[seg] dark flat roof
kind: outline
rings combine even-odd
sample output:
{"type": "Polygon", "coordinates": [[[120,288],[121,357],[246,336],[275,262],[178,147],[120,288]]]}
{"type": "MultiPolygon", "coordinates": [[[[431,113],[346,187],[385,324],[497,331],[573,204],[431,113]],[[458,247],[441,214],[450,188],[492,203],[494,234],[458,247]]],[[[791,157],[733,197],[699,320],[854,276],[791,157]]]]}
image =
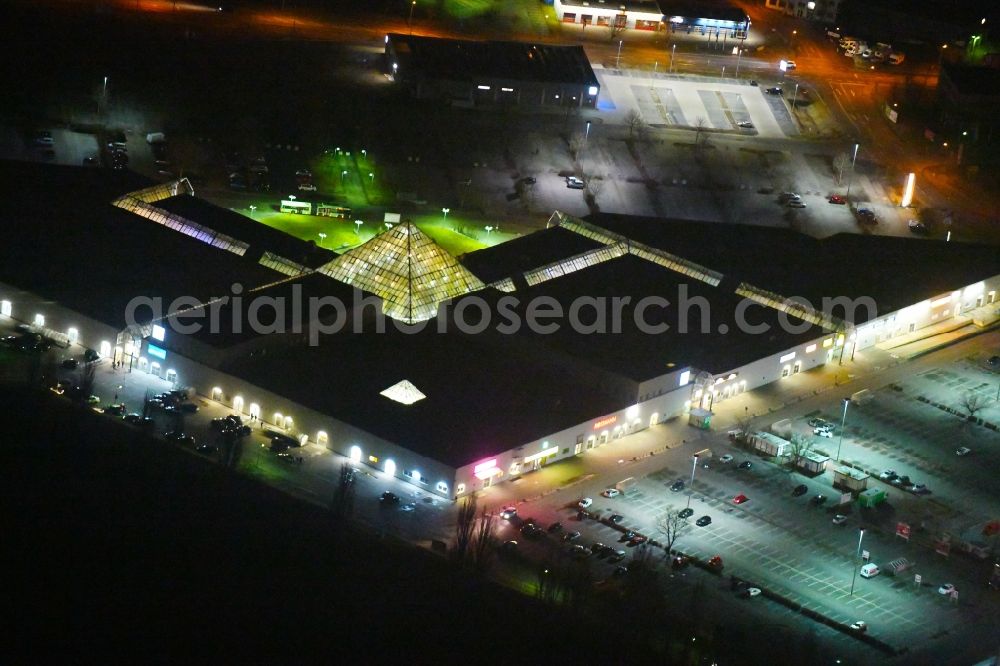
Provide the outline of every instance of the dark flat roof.
{"type": "MultiPolygon", "coordinates": [[[[534,297],[543,296],[556,299],[567,313],[574,300],[582,296],[604,299],[609,305],[613,297],[627,297],[631,300],[622,311],[620,332],[578,332],[568,325],[549,335],[534,335],[534,343],[556,350],[579,361],[640,382],[670,372],[673,367],[692,366],[715,373],[724,372],[823,335],[823,329],[789,316],[789,322],[805,330],[796,334],[782,330],[777,311],[754,304],[746,311],[748,323],[766,325],[768,332],[759,334],[741,331],[736,318],[736,307],[744,299],[723,286],[714,287],[631,255],[625,255],[516,293],[522,304],[518,311],[524,316],[524,305],[534,297]],[[647,296],[664,298],[670,303],[665,308],[653,303],[642,315],[645,322],[670,326],[665,332],[646,332],[636,322],[636,305],[647,296]],[[703,329],[703,311],[707,316],[707,324],[703,329]]],[[[579,318],[585,323],[594,321],[593,307],[583,307],[579,318]]]]}
{"type": "MultiPolygon", "coordinates": [[[[234,281],[251,287],[272,282],[282,275],[230,252],[221,250],[111,205],[112,199],[153,183],[136,175],[101,169],[0,161],[0,181],[5,182],[4,196],[0,198],[0,230],[6,250],[0,266],[0,280],[36,293],[109,325],[124,327],[124,312],[129,301],[136,296],[161,297],[165,308],[178,296],[191,296],[200,300],[227,292],[234,281]]],[[[139,310],[140,317],[149,311],[139,310]]]]}
{"type": "Polygon", "coordinates": [[[185,195],[178,195],[154,203],[158,207],[176,213],[194,222],[249,244],[250,246],[245,256],[257,262],[266,250],[270,252],[310,268],[315,268],[333,259],[336,255],[332,252],[251,219],[238,213],[214,205],[195,196],[185,195]]]}
{"type": "MultiPolygon", "coordinates": [[[[948,291],[960,288],[1000,273],[1000,247],[914,238],[841,233],[821,240],[788,229],[600,214],[586,219],[605,228],[680,256],[726,275],[724,285],[734,286],[742,281],[786,297],[801,296],[820,309],[824,297],[871,297],[876,302],[878,315],[885,314],[948,291]]],[[[859,324],[867,320],[867,309],[861,308],[853,322],[859,324]]],[[[833,311],[834,317],[843,318],[843,312],[833,311]]]]}
{"type": "Polygon", "coordinates": [[[599,9],[617,11],[622,7],[628,12],[640,12],[659,15],[663,15],[659,4],[656,0],[563,0],[562,5],[577,8],[585,11],[587,9],[599,9]]]}
{"type": "Polygon", "coordinates": [[[224,369],[307,406],[414,451],[456,467],[542,437],[625,406],[625,402],[594,386],[576,386],[567,394],[566,373],[558,363],[525,358],[515,350],[498,345],[495,336],[464,335],[456,332],[438,333],[433,322],[418,334],[402,334],[389,322],[385,334],[339,334],[322,337],[319,347],[298,346],[281,353],[237,360],[224,369]],[[383,397],[380,392],[405,379],[428,397],[408,406],[383,397]]]}
{"type": "Polygon", "coordinates": [[[697,18],[730,21],[738,24],[749,20],[746,12],[733,4],[724,0],[715,1],[711,0],[659,0],[660,7],[667,21],[674,16],[679,16],[692,19],[697,18]]]}
{"type": "MultiPolygon", "coordinates": [[[[182,316],[177,320],[182,324],[195,320],[203,325],[192,337],[213,347],[224,348],[264,335],[284,335],[295,336],[295,342],[302,338],[295,330],[307,333],[311,298],[338,298],[348,312],[354,301],[355,290],[350,286],[319,273],[311,273],[293,278],[279,276],[280,282],[250,291],[245,288],[236,304],[239,308],[237,313],[229,291],[215,295],[231,297],[216,304],[218,327],[211,325],[207,315],[196,320],[182,316]],[[264,306],[260,306],[261,301],[254,300],[263,298],[264,306]]],[[[275,347],[284,347],[294,341],[287,338],[274,337],[275,347]]],[[[335,310],[325,307],[319,312],[322,320],[335,316],[335,310]]],[[[364,292],[359,292],[359,297],[372,297],[364,292]]],[[[166,345],[169,349],[171,338],[167,337],[166,345]]]]}
{"type": "Polygon", "coordinates": [[[560,227],[550,227],[495,246],[468,253],[461,258],[462,263],[486,284],[575,256],[603,246],[603,244],[560,227]]]}
{"type": "Polygon", "coordinates": [[[583,85],[599,85],[589,61],[582,47],[502,41],[477,41],[433,38],[392,33],[388,35],[403,70],[418,70],[428,77],[459,81],[470,81],[494,79],[571,83],[583,85]]]}
{"type": "Polygon", "coordinates": [[[1000,69],[991,67],[946,64],[942,66],[944,77],[963,95],[981,97],[996,96],[1000,95],[1000,69]]]}

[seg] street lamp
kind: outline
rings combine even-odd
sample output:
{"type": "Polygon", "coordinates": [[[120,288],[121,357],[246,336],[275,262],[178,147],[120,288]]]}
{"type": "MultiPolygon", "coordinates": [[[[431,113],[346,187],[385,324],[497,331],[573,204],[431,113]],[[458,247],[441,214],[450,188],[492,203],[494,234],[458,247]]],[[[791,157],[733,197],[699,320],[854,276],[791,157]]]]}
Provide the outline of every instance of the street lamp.
{"type": "Polygon", "coordinates": [[[341,176],[342,184],[343,184],[347,174],[348,174],[348,172],[345,168],[345,170],[342,170],[341,176]]]}
{"type": "Polygon", "coordinates": [[[249,205],[250,214],[251,218],[254,218],[254,213],[258,206],[250,204],[252,205],[249,205]]]}
{"type": "Polygon", "coordinates": [[[792,107],[792,111],[794,112],[796,106],[797,94],[799,87],[799,83],[795,83],[795,89],[793,94],[792,107]]]}
{"type": "Polygon", "coordinates": [[[849,199],[850,191],[854,173],[856,160],[860,144],[856,143],[853,151],[851,173],[850,171],[847,190],[845,195],[845,199],[849,199]]]}
{"type": "Polygon", "coordinates": [[[843,398],[843,407],[842,420],[840,432],[836,459],[838,463],[840,462],[841,448],[843,440],[847,409],[850,402],[850,398],[843,398]]]}
{"type": "Polygon", "coordinates": [[[492,234],[491,233],[494,229],[494,227],[492,226],[486,226],[484,227],[488,234],[492,234]]]}
{"type": "Polygon", "coordinates": [[[445,224],[447,220],[447,216],[451,209],[446,207],[441,209],[441,210],[443,214],[443,220],[445,224]]]}
{"type": "Polygon", "coordinates": [[[369,174],[368,174],[372,183],[373,183],[374,179],[374,174],[373,172],[369,172],[369,174]]]}
{"type": "Polygon", "coordinates": [[[687,504],[686,508],[690,508],[691,496],[693,492],[693,484],[699,456],[696,454],[692,456],[692,469],[689,490],[687,504]]]}
{"type": "Polygon", "coordinates": [[[588,120],[586,123],[585,134],[585,145],[589,137],[589,135],[591,127],[591,121],[588,120]]]}
{"type": "Polygon", "coordinates": [[[412,0],[411,2],[409,14],[407,24],[410,34],[412,35],[412,18],[414,9],[416,4],[416,0],[412,0]]]}
{"type": "Polygon", "coordinates": [[[616,69],[620,69],[620,61],[621,51],[623,43],[623,40],[619,40],[619,46],[617,51],[616,64],[616,69]]]}
{"type": "Polygon", "coordinates": [[[320,242],[323,243],[328,234],[321,232],[318,235],[320,239],[320,242]]]}
{"type": "Polygon", "coordinates": [[[673,44],[672,46],[670,64],[670,72],[672,73],[674,69],[674,57],[676,48],[676,44],[673,44]]]}
{"type": "Polygon", "coordinates": [[[858,565],[857,561],[861,555],[861,547],[864,534],[864,530],[862,527],[859,531],[859,538],[857,552],[855,557],[852,561],[852,582],[850,596],[853,596],[853,593],[856,580],[858,565]]]}
{"type": "Polygon", "coordinates": [[[356,227],[356,234],[360,235],[360,226],[362,226],[363,222],[364,221],[359,220],[355,220],[354,223],[356,227]]]}

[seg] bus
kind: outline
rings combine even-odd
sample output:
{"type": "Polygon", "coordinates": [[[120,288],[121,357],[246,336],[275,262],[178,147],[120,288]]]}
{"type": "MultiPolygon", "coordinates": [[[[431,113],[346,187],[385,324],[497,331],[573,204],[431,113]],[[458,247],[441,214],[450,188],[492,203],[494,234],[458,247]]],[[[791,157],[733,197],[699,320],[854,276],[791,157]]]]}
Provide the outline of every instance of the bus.
{"type": "Polygon", "coordinates": [[[309,202],[289,200],[282,200],[280,203],[280,212],[287,213],[310,215],[312,214],[312,204],[309,202]]]}

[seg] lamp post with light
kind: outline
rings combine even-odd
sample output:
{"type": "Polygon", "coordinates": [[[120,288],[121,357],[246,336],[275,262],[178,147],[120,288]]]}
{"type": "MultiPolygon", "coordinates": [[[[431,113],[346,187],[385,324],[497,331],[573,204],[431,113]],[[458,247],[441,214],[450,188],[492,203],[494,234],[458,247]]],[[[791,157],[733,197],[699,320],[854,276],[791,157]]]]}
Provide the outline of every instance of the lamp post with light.
{"type": "Polygon", "coordinates": [[[852,580],[850,596],[853,596],[858,567],[858,561],[861,555],[861,548],[864,534],[864,530],[862,527],[859,531],[859,538],[856,556],[852,561],[852,580]]]}
{"type": "Polygon", "coordinates": [[[841,448],[843,440],[846,419],[847,409],[851,399],[846,397],[842,399],[843,404],[842,421],[841,425],[836,459],[838,463],[840,462],[841,448]]]}
{"type": "Polygon", "coordinates": [[[853,152],[851,170],[849,176],[848,185],[847,190],[845,196],[845,200],[849,198],[855,167],[856,160],[860,144],[856,142],[853,152]]]}
{"type": "Polygon", "coordinates": [[[409,13],[407,23],[409,34],[412,35],[412,18],[414,10],[416,4],[416,0],[411,0],[410,10],[409,13]]]}
{"type": "Polygon", "coordinates": [[[697,467],[699,456],[696,454],[692,456],[692,469],[689,489],[687,503],[686,508],[690,508],[690,504],[691,498],[693,491],[693,484],[697,467]]]}

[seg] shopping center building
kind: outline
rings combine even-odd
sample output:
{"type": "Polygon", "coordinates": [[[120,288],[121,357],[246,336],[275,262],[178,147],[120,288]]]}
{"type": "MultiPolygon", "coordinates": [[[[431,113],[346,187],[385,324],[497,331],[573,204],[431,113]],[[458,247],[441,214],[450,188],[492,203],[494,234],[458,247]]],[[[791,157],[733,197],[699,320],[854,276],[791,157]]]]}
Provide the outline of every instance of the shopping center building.
{"type": "Polygon", "coordinates": [[[196,198],[187,181],[152,186],[135,176],[44,165],[0,163],[0,174],[12,187],[0,206],[0,219],[10,252],[0,268],[0,314],[120,361],[132,371],[153,373],[303,441],[315,442],[364,465],[449,499],[520,476],[549,463],[579,455],[669,419],[685,419],[695,427],[710,427],[713,405],[772,382],[795,382],[798,374],[829,363],[847,364],[871,345],[994,303],[1000,278],[1000,256],[995,248],[911,238],[842,234],[819,240],[785,229],[607,215],[579,219],[554,212],[546,229],[455,259],[406,220],[339,256],[196,198]]]}

